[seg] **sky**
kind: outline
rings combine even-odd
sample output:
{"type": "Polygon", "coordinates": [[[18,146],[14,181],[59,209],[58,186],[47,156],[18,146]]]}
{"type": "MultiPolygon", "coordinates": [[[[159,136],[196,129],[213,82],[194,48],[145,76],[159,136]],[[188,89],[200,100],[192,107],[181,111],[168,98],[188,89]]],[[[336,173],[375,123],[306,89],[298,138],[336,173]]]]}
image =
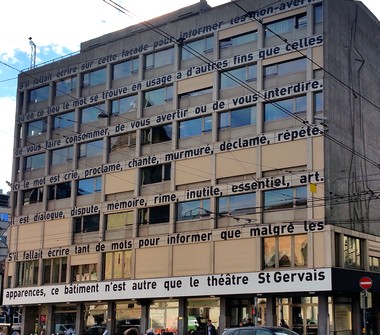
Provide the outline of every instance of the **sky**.
{"type": "MultiPolygon", "coordinates": [[[[11,190],[7,182],[11,182],[11,175],[14,137],[13,135],[16,99],[17,77],[20,71],[27,69],[31,66],[31,53],[30,36],[36,47],[36,65],[79,51],[80,43],[105,34],[172,11],[199,2],[199,0],[106,0],[66,0],[62,1],[42,0],[19,0],[17,1],[7,1],[0,13],[0,112],[2,116],[0,127],[0,153],[1,160],[0,171],[0,188],[5,193],[11,190]],[[108,4],[112,2],[129,11],[132,15],[128,16],[108,4]]],[[[363,0],[362,2],[380,19],[380,0],[363,0]]],[[[213,7],[231,1],[229,0],[207,0],[208,4],[213,7]]]]}

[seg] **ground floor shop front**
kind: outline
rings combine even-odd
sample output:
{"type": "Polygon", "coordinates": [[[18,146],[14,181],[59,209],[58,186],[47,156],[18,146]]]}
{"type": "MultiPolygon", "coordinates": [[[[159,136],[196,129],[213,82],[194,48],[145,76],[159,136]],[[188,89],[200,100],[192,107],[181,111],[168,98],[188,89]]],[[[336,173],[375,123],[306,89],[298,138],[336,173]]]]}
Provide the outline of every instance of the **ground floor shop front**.
{"type": "MultiPolygon", "coordinates": [[[[281,318],[298,334],[307,335],[319,334],[350,335],[362,334],[364,328],[367,334],[379,334],[380,307],[379,309],[380,293],[377,284],[380,280],[378,275],[338,269],[320,269],[311,271],[282,271],[262,273],[257,276],[258,284],[266,281],[265,290],[254,285],[250,285],[251,292],[241,292],[250,277],[241,276],[243,281],[228,293],[225,288],[220,288],[223,276],[218,277],[208,294],[190,295],[185,296],[185,292],[197,292],[190,289],[191,285],[201,287],[201,277],[189,277],[190,288],[184,289],[185,278],[173,278],[162,281],[164,290],[168,292],[166,296],[161,292],[155,292],[161,281],[134,281],[134,288],[152,286],[137,298],[124,298],[122,292],[128,292],[124,281],[106,283],[103,292],[99,294],[101,283],[84,286],[45,287],[33,289],[40,297],[30,299],[28,305],[27,291],[13,290],[13,302],[24,301],[24,305],[18,304],[22,309],[21,335],[30,334],[51,334],[64,335],[74,329],[76,335],[102,335],[107,328],[109,335],[122,335],[127,328],[135,327],[142,334],[151,329],[155,334],[171,335],[203,334],[207,320],[212,320],[220,335],[224,329],[244,323],[250,318],[258,325],[279,325],[281,318]],[[363,291],[359,284],[360,280],[364,276],[371,276],[374,284],[369,291],[372,300],[364,306],[361,298],[363,291]],[[72,301],[62,301],[59,291],[73,290],[72,301]],[[112,288],[113,292],[107,300],[107,291],[112,288]],[[276,278],[282,278],[281,284],[272,280],[276,278]],[[60,301],[53,302],[55,294],[60,301]],[[40,302],[33,304],[33,299],[40,302]],[[305,279],[300,283],[300,277],[305,279]],[[16,297],[23,295],[23,299],[16,297]]],[[[10,291],[5,291],[6,299],[10,299],[10,291]]],[[[213,283],[208,275],[209,285],[213,283]]]]}

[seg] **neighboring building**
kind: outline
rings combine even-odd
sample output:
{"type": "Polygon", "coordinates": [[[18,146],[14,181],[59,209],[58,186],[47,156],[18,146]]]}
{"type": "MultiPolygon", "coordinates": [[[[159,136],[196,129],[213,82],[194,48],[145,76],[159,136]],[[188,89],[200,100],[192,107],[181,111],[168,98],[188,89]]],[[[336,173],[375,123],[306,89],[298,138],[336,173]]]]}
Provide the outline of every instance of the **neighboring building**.
{"type": "Polygon", "coordinates": [[[157,333],[169,332],[185,334],[210,318],[220,331],[250,317],[260,324],[279,324],[281,317],[300,334],[348,334],[360,334],[365,319],[369,331],[380,334],[380,209],[379,202],[380,112],[380,45],[379,22],[361,2],[348,0],[236,1],[212,8],[203,0],[196,4],[146,22],[82,43],[79,53],[21,73],[18,83],[11,204],[13,221],[8,233],[10,252],[6,263],[4,305],[22,307],[21,335],[35,333],[63,333],[72,326],[78,334],[97,334],[107,328],[110,334],[121,334],[127,327],[136,326],[142,333],[151,328],[157,333]],[[361,288],[358,283],[363,276],[372,278],[372,306],[363,311],[360,305],[361,288]]]}

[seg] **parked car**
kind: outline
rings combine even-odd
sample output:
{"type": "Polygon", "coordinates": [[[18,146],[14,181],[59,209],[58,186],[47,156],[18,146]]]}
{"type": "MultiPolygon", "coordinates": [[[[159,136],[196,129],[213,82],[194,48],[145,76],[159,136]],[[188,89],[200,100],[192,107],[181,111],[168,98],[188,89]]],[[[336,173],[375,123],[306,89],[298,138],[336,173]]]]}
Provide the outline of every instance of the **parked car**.
{"type": "Polygon", "coordinates": [[[280,327],[270,326],[252,326],[248,327],[241,327],[231,328],[225,329],[225,330],[222,335],[238,335],[242,334],[247,335],[298,335],[297,333],[289,329],[280,327]]]}

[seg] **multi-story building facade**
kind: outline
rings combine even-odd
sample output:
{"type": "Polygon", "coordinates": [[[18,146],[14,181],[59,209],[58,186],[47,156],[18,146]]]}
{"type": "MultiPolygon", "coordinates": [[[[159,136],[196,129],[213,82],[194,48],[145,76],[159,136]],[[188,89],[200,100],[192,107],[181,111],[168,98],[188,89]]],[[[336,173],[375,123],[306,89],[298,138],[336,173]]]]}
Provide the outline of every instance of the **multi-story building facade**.
{"type": "Polygon", "coordinates": [[[82,43],[80,52],[20,74],[15,127],[12,209],[13,221],[8,233],[10,252],[6,262],[4,305],[22,307],[22,333],[62,333],[71,326],[81,335],[107,331],[119,334],[132,325],[144,332],[151,327],[155,333],[169,332],[183,335],[211,319],[220,331],[250,317],[258,324],[277,325],[282,318],[300,334],[359,334],[363,327],[379,334],[380,253],[379,198],[379,133],[378,129],[380,98],[379,22],[360,2],[348,0],[236,1],[212,8],[203,0],[196,4],[152,20],[82,43]],[[373,298],[361,303],[361,295],[371,293],[373,298]]]}

